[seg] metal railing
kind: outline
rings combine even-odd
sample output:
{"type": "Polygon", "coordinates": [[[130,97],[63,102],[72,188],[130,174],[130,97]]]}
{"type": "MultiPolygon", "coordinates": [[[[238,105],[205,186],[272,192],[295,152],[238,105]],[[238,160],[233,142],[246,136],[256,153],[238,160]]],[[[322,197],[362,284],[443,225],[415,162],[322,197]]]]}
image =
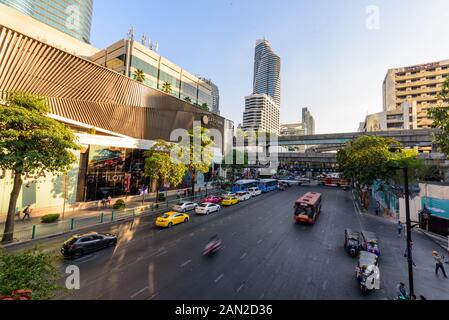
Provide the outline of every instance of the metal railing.
{"type": "MultiPolygon", "coordinates": [[[[87,217],[77,217],[59,221],[52,223],[40,223],[32,225],[28,228],[24,228],[14,231],[12,243],[18,243],[26,241],[42,239],[87,228],[130,219],[141,216],[161,213],[168,210],[174,205],[180,202],[193,201],[197,201],[202,199],[207,196],[221,194],[222,190],[213,189],[215,190],[207,190],[207,193],[203,192],[195,196],[181,197],[174,199],[150,203],[147,205],[134,208],[99,212],[98,214],[94,214],[87,217]]],[[[0,233],[0,239],[2,239],[4,234],[0,233]]]]}

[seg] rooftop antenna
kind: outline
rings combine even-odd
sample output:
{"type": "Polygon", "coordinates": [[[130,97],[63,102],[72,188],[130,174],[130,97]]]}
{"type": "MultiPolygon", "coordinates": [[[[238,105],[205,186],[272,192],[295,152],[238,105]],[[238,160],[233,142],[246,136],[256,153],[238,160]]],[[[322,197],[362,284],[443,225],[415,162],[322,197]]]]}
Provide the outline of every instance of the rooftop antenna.
{"type": "Polygon", "coordinates": [[[155,46],[155,50],[157,53],[159,46],[159,45],[156,41],[155,46]]]}
{"type": "Polygon", "coordinates": [[[148,46],[150,50],[153,50],[153,47],[151,38],[148,38],[148,46]]]}
{"type": "Polygon", "coordinates": [[[142,45],[144,45],[145,46],[147,41],[147,37],[145,33],[142,35],[141,41],[142,45]]]}
{"type": "Polygon", "coordinates": [[[128,36],[128,40],[132,40],[130,41],[134,40],[135,34],[135,28],[132,26],[129,30],[127,36],[128,36]]]}

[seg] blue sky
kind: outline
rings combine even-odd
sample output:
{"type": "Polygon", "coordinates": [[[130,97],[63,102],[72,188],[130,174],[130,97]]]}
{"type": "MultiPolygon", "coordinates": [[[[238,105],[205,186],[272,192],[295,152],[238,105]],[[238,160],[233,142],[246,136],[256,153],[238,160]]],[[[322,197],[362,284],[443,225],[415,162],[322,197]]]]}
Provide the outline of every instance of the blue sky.
{"type": "Polygon", "coordinates": [[[379,112],[382,108],[382,83],[388,68],[425,63],[449,58],[449,0],[368,0],[173,0],[169,1],[119,0],[95,0],[91,42],[95,47],[102,48],[125,36],[130,26],[135,26],[138,39],[143,32],[159,43],[159,53],[192,73],[211,78],[220,88],[220,108],[223,116],[240,124],[244,107],[244,97],[252,92],[254,47],[257,39],[265,37],[270,41],[274,51],[281,56],[281,84],[282,88],[281,123],[299,122],[302,107],[307,107],[314,113],[318,133],[344,132],[355,131],[367,113],[379,112]],[[368,6],[377,6],[379,14],[379,28],[371,29],[366,27],[372,12],[367,12],[368,6]]]}

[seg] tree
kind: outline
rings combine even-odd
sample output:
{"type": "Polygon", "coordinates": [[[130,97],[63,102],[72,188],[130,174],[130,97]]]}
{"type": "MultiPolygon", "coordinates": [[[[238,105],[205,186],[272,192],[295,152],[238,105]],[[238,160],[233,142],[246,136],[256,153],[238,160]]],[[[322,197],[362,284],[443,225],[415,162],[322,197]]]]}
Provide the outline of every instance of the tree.
{"type": "Polygon", "coordinates": [[[188,159],[187,167],[191,177],[191,191],[192,197],[194,197],[195,191],[195,185],[198,173],[205,173],[209,172],[212,162],[213,154],[212,147],[214,143],[208,133],[207,129],[203,127],[195,127],[189,131],[189,145],[187,148],[183,147],[180,148],[180,153],[187,155],[188,159]],[[199,142],[196,147],[195,140],[199,142]]]}
{"type": "MultiPolygon", "coordinates": [[[[387,180],[391,178],[396,174],[392,167],[405,166],[413,167],[418,162],[416,158],[417,154],[417,150],[403,150],[403,152],[391,152],[392,147],[399,147],[400,143],[393,139],[366,135],[347,143],[345,147],[338,151],[337,158],[340,168],[345,176],[356,182],[356,186],[361,196],[362,194],[362,186],[371,185],[374,180],[387,180]]],[[[361,201],[367,206],[367,201],[361,201]]]]}
{"type": "Polygon", "coordinates": [[[134,78],[137,82],[143,83],[145,81],[146,77],[144,71],[141,69],[136,69],[133,74],[134,78]]]}
{"type": "Polygon", "coordinates": [[[184,101],[188,103],[192,103],[192,101],[190,97],[186,97],[185,96],[184,101]]]}
{"type": "Polygon", "coordinates": [[[211,111],[210,110],[207,103],[203,103],[201,106],[202,109],[207,111],[211,111]]]}
{"type": "Polygon", "coordinates": [[[14,254],[10,253],[3,249],[0,249],[0,295],[10,295],[12,291],[19,290],[32,290],[31,298],[40,300],[53,298],[56,291],[62,289],[57,283],[59,279],[59,273],[56,267],[57,260],[56,256],[46,253],[41,252],[36,249],[14,254]]]}
{"type": "Polygon", "coordinates": [[[181,184],[188,168],[182,163],[175,163],[171,158],[171,152],[174,147],[174,145],[163,140],[157,140],[155,144],[150,150],[145,152],[145,176],[149,177],[156,185],[157,197],[156,195],[157,202],[159,198],[159,190],[162,182],[167,182],[172,185],[177,186],[181,184]]]}
{"type": "Polygon", "coordinates": [[[164,91],[166,93],[171,94],[172,90],[172,86],[171,83],[167,82],[164,82],[162,86],[162,91],[164,91]]]}
{"type": "MultiPolygon", "coordinates": [[[[444,154],[449,155],[449,106],[442,104],[437,105],[439,106],[429,109],[428,113],[433,122],[433,127],[440,129],[440,132],[434,134],[434,142],[438,147],[444,154]]],[[[447,102],[449,99],[449,78],[447,78],[443,85],[442,89],[438,96],[443,102],[447,102]]]]}
{"type": "Polygon", "coordinates": [[[23,184],[23,176],[27,174],[33,174],[39,171],[44,171],[55,174],[66,173],[76,160],[73,150],[79,149],[79,145],[75,142],[76,138],[71,129],[61,123],[46,116],[49,110],[48,106],[44,98],[21,92],[11,92],[5,104],[0,104],[0,169],[11,170],[14,177],[13,187],[10,198],[2,243],[13,241],[14,222],[17,200],[23,184]]]}

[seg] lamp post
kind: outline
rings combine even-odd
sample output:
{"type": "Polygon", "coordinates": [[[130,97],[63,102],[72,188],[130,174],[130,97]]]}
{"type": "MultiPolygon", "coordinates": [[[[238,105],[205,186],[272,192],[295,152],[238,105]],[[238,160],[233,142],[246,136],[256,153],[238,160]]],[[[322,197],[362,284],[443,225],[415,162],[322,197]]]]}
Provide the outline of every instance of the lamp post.
{"type": "MultiPolygon", "coordinates": [[[[407,233],[406,238],[407,252],[408,268],[409,284],[410,296],[414,295],[413,267],[412,252],[411,245],[412,241],[411,237],[412,223],[410,215],[410,204],[409,200],[410,200],[409,184],[408,167],[406,166],[400,167],[396,167],[392,166],[391,169],[396,170],[402,169],[404,177],[404,190],[406,213],[406,231],[407,233]]],[[[396,147],[397,148],[391,148],[389,152],[394,152],[398,150],[401,151],[401,149],[396,147]]]]}

